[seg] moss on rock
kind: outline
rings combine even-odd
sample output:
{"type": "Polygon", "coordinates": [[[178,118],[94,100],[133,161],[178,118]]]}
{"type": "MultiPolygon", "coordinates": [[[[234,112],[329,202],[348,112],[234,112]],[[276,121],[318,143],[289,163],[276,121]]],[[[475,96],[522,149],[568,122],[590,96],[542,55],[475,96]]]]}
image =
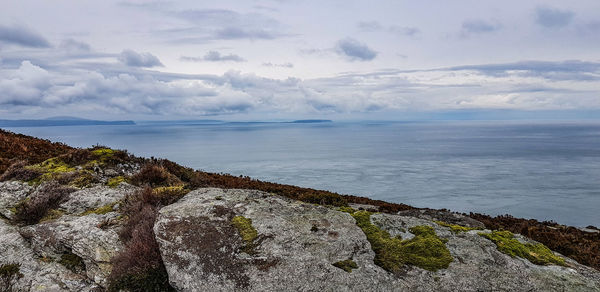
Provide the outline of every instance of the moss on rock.
{"type": "Polygon", "coordinates": [[[93,209],[87,210],[81,213],[80,216],[84,216],[88,215],[93,214],[103,215],[113,211],[114,210],[114,206],[119,202],[112,202],[114,203],[107,204],[103,206],[93,209]]]}
{"type": "Polygon", "coordinates": [[[77,273],[81,272],[85,270],[85,265],[82,258],[70,252],[62,255],[61,254],[61,258],[58,262],[70,270],[76,273],[77,273]]]}
{"type": "Polygon", "coordinates": [[[468,227],[454,224],[450,224],[442,221],[433,221],[438,225],[450,228],[454,233],[467,232],[473,230],[480,230],[483,228],[473,227],[468,227]]]}
{"type": "Polygon", "coordinates": [[[39,223],[57,219],[63,216],[65,212],[57,209],[52,209],[48,211],[44,217],[39,220],[39,223]]]}
{"type": "Polygon", "coordinates": [[[519,257],[524,258],[535,264],[542,265],[557,264],[555,265],[566,266],[564,258],[556,255],[546,246],[540,243],[535,244],[527,243],[523,243],[514,238],[514,234],[509,231],[493,231],[490,233],[480,233],[478,234],[490,240],[496,244],[498,250],[512,257],[519,257]]]}
{"type": "Polygon", "coordinates": [[[416,226],[408,230],[416,236],[408,240],[403,240],[399,237],[391,237],[388,232],[372,224],[370,220],[371,212],[365,211],[357,211],[350,214],[355,218],[357,224],[365,234],[372,248],[376,255],[374,261],[378,265],[388,271],[393,272],[399,272],[401,267],[405,264],[413,265],[431,271],[447,268],[453,259],[449,251],[445,245],[446,241],[438,237],[432,227],[428,226],[416,226]]]}
{"type": "Polygon", "coordinates": [[[107,183],[107,187],[108,186],[112,188],[115,188],[123,182],[127,181],[125,180],[127,179],[123,176],[118,176],[116,177],[110,178],[107,183]]]}
{"type": "Polygon", "coordinates": [[[248,218],[241,216],[235,216],[231,221],[232,225],[237,229],[240,235],[245,243],[245,245],[242,249],[245,253],[252,254],[254,251],[254,240],[257,238],[258,234],[256,230],[252,225],[252,220],[248,218]]]}
{"type": "Polygon", "coordinates": [[[348,260],[339,261],[335,263],[332,264],[332,265],[345,271],[349,273],[351,273],[353,269],[359,268],[358,267],[358,265],[351,259],[346,259],[348,260]]]}

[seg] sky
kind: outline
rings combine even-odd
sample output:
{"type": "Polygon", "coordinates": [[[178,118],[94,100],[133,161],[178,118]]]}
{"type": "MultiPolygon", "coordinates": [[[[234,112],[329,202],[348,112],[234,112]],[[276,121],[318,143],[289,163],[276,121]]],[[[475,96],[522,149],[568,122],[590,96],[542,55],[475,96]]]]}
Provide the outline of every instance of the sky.
{"type": "Polygon", "coordinates": [[[374,1],[245,0],[241,1],[117,1],[57,0],[51,1],[3,0],[0,12],[0,119],[20,119],[68,116],[96,119],[204,119],[261,120],[313,118],[349,119],[402,119],[441,117],[509,118],[513,117],[576,118],[600,117],[600,0],[557,1],[483,1],[479,0],[433,1],[378,0],[374,1]]]}

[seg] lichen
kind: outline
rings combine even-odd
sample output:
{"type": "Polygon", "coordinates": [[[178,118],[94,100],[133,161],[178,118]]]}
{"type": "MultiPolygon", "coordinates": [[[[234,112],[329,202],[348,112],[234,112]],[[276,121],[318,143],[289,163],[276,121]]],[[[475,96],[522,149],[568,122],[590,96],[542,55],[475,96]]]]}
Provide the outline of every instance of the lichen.
{"type": "Polygon", "coordinates": [[[93,209],[87,210],[81,213],[80,216],[84,216],[88,215],[93,214],[103,215],[113,211],[114,210],[114,206],[119,202],[112,202],[114,203],[107,204],[103,206],[93,209]]]}
{"type": "Polygon", "coordinates": [[[392,238],[388,232],[372,224],[370,220],[371,212],[365,211],[357,211],[350,214],[355,218],[357,224],[365,234],[375,254],[374,263],[391,272],[399,272],[401,267],[405,264],[412,265],[431,271],[435,271],[439,269],[447,268],[453,259],[445,244],[446,240],[439,238],[432,227],[428,226],[416,226],[408,230],[416,236],[408,240],[403,240],[398,236],[392,238]]]}
{"type": "Polygon", "coordinates": [[[450,228],[454,233],[467,232],[473,230],[480,230],[483,228],[473,227],[468,227],[454,224],[450,224],[442,221],[433,221],[438,225],[450,228]]]}
{"type": "Polygon", "coordinates": [[[110,178],[107,183],[107,187],[108,186],[112,188],[116,188],[121,183],[126,181],[126,178],[123,176],[118,176],[116,177],[110,178]]]}
{"type": "Polygon", "coordinates": [[[57,219],[63,216],[65,212],[57,209],[52,209],[48,211],[44,217],[39,220],[39,223],[57,219]]]}
{"type": "Polygon", "coordinates": [[[231,221],[232,225],[235,227],[242,238],[245,244],[245,245],[242,249],[245,253],[252,254],[254,251],[254,240],[257,238],[258,234],[256,230],[252,225],[252,220],[248,218],[241,216],[235,216],[231,221]]]}
{"type": "Polygon", "coordinates": [[[535,264],[542,265],[556,264],[562,266],[566,265],[564,258],[556,255],[547,247],[540,243],[535,244],[527,243],[523,243],[514,238],[514,234],[509,231],[493,231],[490,233],[480,233],[478,234],[490,240],[496,244],[498,250],[512,257],[519,257],[524,258],[535,264]]]}
{"type": "Polygon", "coordinates": [[[358,267],[358,265],[351,259],[346,259],[348,260],[339,261],[335,263],[332,264],[332,265],[345,271],[349,273],[351,273],[353,269],[359,268],[358,267]]]}

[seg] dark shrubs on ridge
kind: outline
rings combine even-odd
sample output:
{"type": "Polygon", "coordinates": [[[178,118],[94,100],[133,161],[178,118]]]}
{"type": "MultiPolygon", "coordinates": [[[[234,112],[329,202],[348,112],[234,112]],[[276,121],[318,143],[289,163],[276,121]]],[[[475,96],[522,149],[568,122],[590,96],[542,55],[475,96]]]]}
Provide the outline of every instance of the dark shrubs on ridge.
{"type": "Polygon", "coordinates": [[[45,184],[29,198],[15,206],[16,211],[15,213],[14,220],[19,223],[29,225],[38,223],[43,217],[47,215],[50,210],[55,209],[68,198],[69,194],[74,191],[74,189],[62,186],[55,182],[52,182],[45,184]]]}
{"type": "Polygon", "coordinates": [[[8,167],[4,173],[0,177],[0,181],[15,180],[25,181],[29,181],[37,178],[43,174],[37,170],[25,168],[27,165],[26,161],[22,160],[19,160],[8,167]]]}

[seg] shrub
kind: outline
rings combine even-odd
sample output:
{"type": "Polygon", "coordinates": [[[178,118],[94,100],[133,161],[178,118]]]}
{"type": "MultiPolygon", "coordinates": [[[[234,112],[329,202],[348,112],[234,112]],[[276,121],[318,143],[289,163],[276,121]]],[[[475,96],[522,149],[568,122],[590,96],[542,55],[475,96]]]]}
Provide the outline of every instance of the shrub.
{"type": "Polygon", "coordinates": [[[309,193],[304,193],[299,196],[298,199],[305,202],[323,205],[340,206],[347,206],[347,201],[341,196],[337,194],[320,192],[316,193],[311,192],[309,193]]]}
{"type": "Polygon", "coordinates": [[[74,189],[62,186],[55,182],[51,182],[42,186],[29,198],[23,201],[15,206],[15,213],[14,220],[19,223],[23,223],[29,225],[38,223],[41,219],[45,217],[50,210],[55,209],[63,202],[68,199],[69,194],[74,191],[74,189]]]}
{"type": "Polygon", "coordinates": [[[112,259],[113,269],[109,278],[109,291],[125,290],[132,291],[176,291],[169,284],[166,270],[162,261],[158,244],[155,239],[153,227],[162,201],[150,187],[144,189],[126,197],[123,202],[121,211],[127,218],[118,235],[124,243],[124,249],[112,259]]]}
{"type": "Polygon", "coordinates": [[[14,263],[9,264],[4,264],[0,266],[0,292],[10,292],[14,291],[14,286],[19,279],[23,277],[23,275],[20,271],[20,264],[14,263]]]}
{"type": "Polygon", "coordinates": [[[10,165],[6,171],[0,176],[0,181],[14,180],[25,181],[29,181],[37,178],[43,174],[36,170],[26,168],[27,164],[25,161],[21,160],[14,163],[10,165]]]}
{"type": "Polygon", "coordinates": [[[141,186],[159,187],[162,186],[171,186],[182,185],[182,183],[177,177],[170,173],[164,168],[162,166],[155,164],[151,163],[143,166],[141,170],[136,174],[132,176],[131,181],[134,185],[141,186]]]}

